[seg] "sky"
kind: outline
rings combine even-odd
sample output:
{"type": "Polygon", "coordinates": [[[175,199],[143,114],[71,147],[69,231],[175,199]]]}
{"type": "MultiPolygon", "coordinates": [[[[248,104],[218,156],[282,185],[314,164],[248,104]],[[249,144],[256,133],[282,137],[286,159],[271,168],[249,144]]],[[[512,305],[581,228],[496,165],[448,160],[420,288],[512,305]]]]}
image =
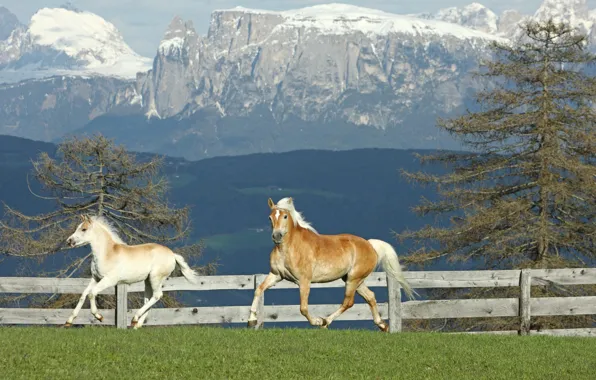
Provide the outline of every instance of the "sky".
{"type": "MultiPolygon", "coordinates": [[[[273,10],[283,10],[300,8],[330,2],[339,2],[377,9],[393,13],[408,13],[433,12],[443,8],[470,4],[473,0],[342,0],[234,0],[69,0],[73,5],[79,9],[95,13],[114,24],[121,32],[126,42],[137,52],[148,57],[153,57],[168,25],[174,16],[179,16],[186,20],[192,20],[197,32],[202,35],[206,34],[211,12],[216,9],[225,9],[237,6],[273,10]]],[[[16,14],[22,23],[27,24],[34,13],[39,9],[45,7],[57,7],[64,4],[67,0],[0,0],[0,4],[16,14]]],[[[541,0],[480,0],[478,1],[498,14],[507,9],[515,9],[525,14],[533,14],[543,1],[541,0]]],[[[596,0],[588,0],[591,9],[596,8],[596,0]]]]}

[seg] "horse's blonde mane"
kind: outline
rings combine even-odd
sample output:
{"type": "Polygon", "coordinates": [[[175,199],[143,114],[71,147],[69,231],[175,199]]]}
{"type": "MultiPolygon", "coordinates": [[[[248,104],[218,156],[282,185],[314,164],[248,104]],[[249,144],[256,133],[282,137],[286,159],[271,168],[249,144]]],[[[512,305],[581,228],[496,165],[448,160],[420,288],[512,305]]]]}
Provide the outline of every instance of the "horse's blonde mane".
{"type": "Polygon", "coordinates": [[[97,223],[106,230],[112,239],[112,240],[118,244],[126,244],[120,237],[117,232],[114,226],[110,223],[108,219],[103,216],[92,216],[91,219],[94,223],[97,223]]]}
{"type": "Polygon", "coordinates": [[[301,228],[307,229],[317,234],[319,233],[315,229],[311,224],[311,223],[306,221],[301,212],[298,212],[295,208],[294,204],[290,197],[286,197],[281,199],[276,205],[276,207],[284,209],[290,212],[290,214],[294,222],[294,225],[298,224],[301,228]]]}

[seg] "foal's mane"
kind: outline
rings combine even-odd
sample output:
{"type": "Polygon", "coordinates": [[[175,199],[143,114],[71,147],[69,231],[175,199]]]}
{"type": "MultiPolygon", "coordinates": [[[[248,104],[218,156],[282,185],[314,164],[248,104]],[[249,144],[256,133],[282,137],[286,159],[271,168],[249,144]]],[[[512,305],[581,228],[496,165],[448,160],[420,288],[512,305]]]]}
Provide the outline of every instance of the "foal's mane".
{"type": "Polygon", "coordinates": [[[309,230],[317,234],[319,233],[315,229],[311,224],[311,223],[306,221],[301,212],[299,212],[295,209],[293,201],[290,200],[290,196],[282,199],[276,204],[276,207],[289,211],[290,214],[294,222],[294,225],[298,224],[302,228],[309,230]]]}
{"type": "Polygon", "coordinates": [[[126,244],[119,236],[115,228],[108,220],[108,219],[103,216],[92,216],[91,219],[93,223],[97,223],[106,230],[112,239],[112,240],[118,244],[126,244]]]}

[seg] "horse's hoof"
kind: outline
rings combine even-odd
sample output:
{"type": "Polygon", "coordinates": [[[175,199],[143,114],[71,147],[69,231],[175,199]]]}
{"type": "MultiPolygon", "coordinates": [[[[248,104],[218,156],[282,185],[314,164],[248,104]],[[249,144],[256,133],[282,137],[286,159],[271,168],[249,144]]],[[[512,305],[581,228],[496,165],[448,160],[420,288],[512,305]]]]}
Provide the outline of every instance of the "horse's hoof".
{"type": "Polygon", "coordinates": [[[379,329],[383,332],[389,332],[389,328],[388,324],[384,323],[382,323],[378,325],[379,329]]]}
{"type": "Polygon", "coordinates": [[[135,321],[134,318],[131,322],[131,327],[136,328],[136,326],[138,322],[139,321],[135,321]]]}
{"type": "Polygon", "coordinates": [[[323,318],[322,321],[322,323],[320,327],[323,329],[327,329],[329,325],[329,322],[327,321],[328,320],[323,318]]]}
{"type": "Polygon", "coordinates": [[[68,322],[67,322],[61,327],[67,328],[72,326],[72,323],[68,322]]]}
{"type": "Polygon", "coordinates": [[[247,324],[247,325],[249,328],[253,328],[257,326],[257,322],[259,321],[256,320],[249,320],[247,324]]]}
{"type": "Polygon", "coordinates": [[[97,318],[99,322],[103,322],[104,317],[101,315],[97,318]]]}

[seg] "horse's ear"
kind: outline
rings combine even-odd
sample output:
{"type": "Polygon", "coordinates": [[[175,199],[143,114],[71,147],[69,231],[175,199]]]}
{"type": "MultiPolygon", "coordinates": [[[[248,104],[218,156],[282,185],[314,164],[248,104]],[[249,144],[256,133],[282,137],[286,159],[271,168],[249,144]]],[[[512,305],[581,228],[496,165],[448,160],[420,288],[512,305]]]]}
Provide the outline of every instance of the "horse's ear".
{"type": "Polygon", "coordinates": [[[288,203],[291,204],[293,204],[293,198],[291,197],[288,198],[288,203]]]}
{"type": "Polygon", "coordinates": [[[86,215],[80,214],[79,213],[79,217],[80,217],[82,222],[85,222],[86,220],[86,215]]]}
{"type": "Polygon", "coordinates": [[[273,208],[275,204],[274,203],[272,199],[270,197],[268,200],[268,204],[271,210],[273,208]]]}

